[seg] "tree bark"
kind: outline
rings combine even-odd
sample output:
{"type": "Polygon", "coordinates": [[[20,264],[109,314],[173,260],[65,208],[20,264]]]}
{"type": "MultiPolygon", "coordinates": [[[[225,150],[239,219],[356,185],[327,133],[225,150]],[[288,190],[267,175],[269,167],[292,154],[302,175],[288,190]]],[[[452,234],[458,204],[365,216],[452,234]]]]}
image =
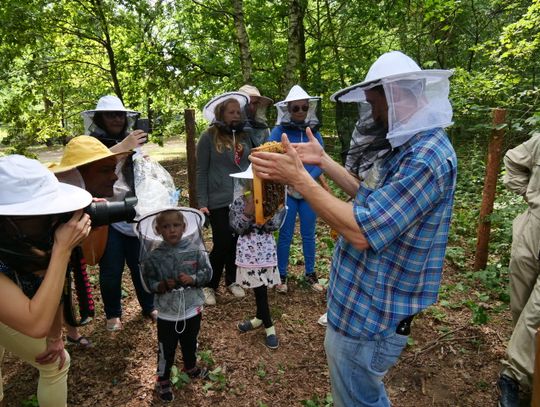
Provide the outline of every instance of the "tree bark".
{"type": "Polygon", "coordinates": [[[252,83],[252,71],[253,61],[251,53],[248,34],[245,26],[243,6],[243,0],[233,0],[234,15],[233,16],[235,31],[240,53],[240,58],[242,74],[244,83],[252,83]]]}
{"type": "Polygon", "coordinates": [[[294,85],[298,80],[297,73],[300,67],[301,61],[305,61],[305,47],[302,43],[304,39],[303,20],[306,6],[304,0],[290,0],[289,5],[289,16],[288,39],[287,61],[285,67],[283,86],[284,86],[283,93],[284,93],[294,85]],[[301,52],[303,52],[304,56],[300,56],[301,52]]]}

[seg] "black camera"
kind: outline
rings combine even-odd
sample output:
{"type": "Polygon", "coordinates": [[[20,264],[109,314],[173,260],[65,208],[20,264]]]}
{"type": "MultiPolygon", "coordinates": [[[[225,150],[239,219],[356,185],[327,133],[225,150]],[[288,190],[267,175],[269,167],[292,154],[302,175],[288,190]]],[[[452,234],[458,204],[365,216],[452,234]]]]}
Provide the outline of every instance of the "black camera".
{"type": "Polygon", "coordinates": [[[136,197],[127,197],[122,201],[117,202],[101,201],[93,202],[84,209],[84,212],[88,214],[90,217],[93,227],[101,226],[122,221],[126,221],[128,222],[133,221],[136,215],[135,207],[138,201],[136,197]]]}

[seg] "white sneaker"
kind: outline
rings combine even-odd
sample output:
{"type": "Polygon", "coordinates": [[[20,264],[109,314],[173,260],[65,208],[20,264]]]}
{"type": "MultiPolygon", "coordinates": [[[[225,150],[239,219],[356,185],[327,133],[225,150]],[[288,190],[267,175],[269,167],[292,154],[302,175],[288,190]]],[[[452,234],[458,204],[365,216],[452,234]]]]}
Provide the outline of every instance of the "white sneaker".
{"type": "Polygon", "coordinates": [[[216,299],[214,289],[213,289],[209,287],[204,287],[203,290],[205,300],[204,300],[206,305],[216,305],[216,299]]]}
{"type": "Polygon", "coordinates": [[[319,325],[326,327],[327,325],[327,313],[324,313],[317,321],[319,325]]]}
{"type": "Polygon", "coordinates": [[[239,285],[237,283],[233,283],[227,287],[229,290],[235,297],[240,298],[245,296],[245,292],[243,288],[239,285]]]}

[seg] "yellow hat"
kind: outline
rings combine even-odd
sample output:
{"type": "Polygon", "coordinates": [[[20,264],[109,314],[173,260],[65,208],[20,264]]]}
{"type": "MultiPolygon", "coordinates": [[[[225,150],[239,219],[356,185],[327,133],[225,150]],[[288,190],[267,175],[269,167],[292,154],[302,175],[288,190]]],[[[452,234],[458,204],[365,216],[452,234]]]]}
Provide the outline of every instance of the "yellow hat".
{"type": "Polygon", "coordinates": [[[96,138],[91,136],[82,135],[74,138],[68,142],[64,150],[64,153],[60,162],[51,164],[48,167],[52,172],[57,173],[68,171],[80,166],[107,158],[116,156],[119,160],[132,152],[113,153],[100,141],[96,138]]]}

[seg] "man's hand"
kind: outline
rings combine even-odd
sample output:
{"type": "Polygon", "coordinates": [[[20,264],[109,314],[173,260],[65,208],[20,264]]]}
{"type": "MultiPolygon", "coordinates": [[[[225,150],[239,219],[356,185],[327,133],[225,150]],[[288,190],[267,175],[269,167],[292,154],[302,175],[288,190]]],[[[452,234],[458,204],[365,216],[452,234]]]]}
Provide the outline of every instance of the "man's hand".
{"type": "Polygon", "coordinates": [[[285,184],[291,185],[298,189],[298,185],[306,174],[309,178],[309,174],[305,170],[301,161],[295,149],[289,141],[287,136],[283,133],[282,138],[282,142],[285,152],[284,154],[265,152],[252,152],[249,158],[252,163],[252,167],[259,178],[271,180],[285,184]]]}
{"type": "Polygon", "coordinates": [[[296,151],[302,163],[307,164],[311,164],[316,165],[320,167],[325,153],[323,147],[319,142],[314,136],[311,129],[307,126],[306,132],[308,139],[308,143],[296,143],[290,144],[296,151]]]}
{"type": "Polygon", "coordinates": [[[64,350],[64,344],[62,336],[57,338],[46,338],[46,342],[47,346],[45,351],[37,355],[35,359],[36,363],[43,364],[47,364],[54,363],[59,358],[59,369],[63,368],[66,358],[64,350]]]}
{"type": "Polygon", "coordinates": [[[180,283],[184,286],[194,285],[194,281],[192,277],[184,273],[180,273],[177,278],[180,283]]]}

